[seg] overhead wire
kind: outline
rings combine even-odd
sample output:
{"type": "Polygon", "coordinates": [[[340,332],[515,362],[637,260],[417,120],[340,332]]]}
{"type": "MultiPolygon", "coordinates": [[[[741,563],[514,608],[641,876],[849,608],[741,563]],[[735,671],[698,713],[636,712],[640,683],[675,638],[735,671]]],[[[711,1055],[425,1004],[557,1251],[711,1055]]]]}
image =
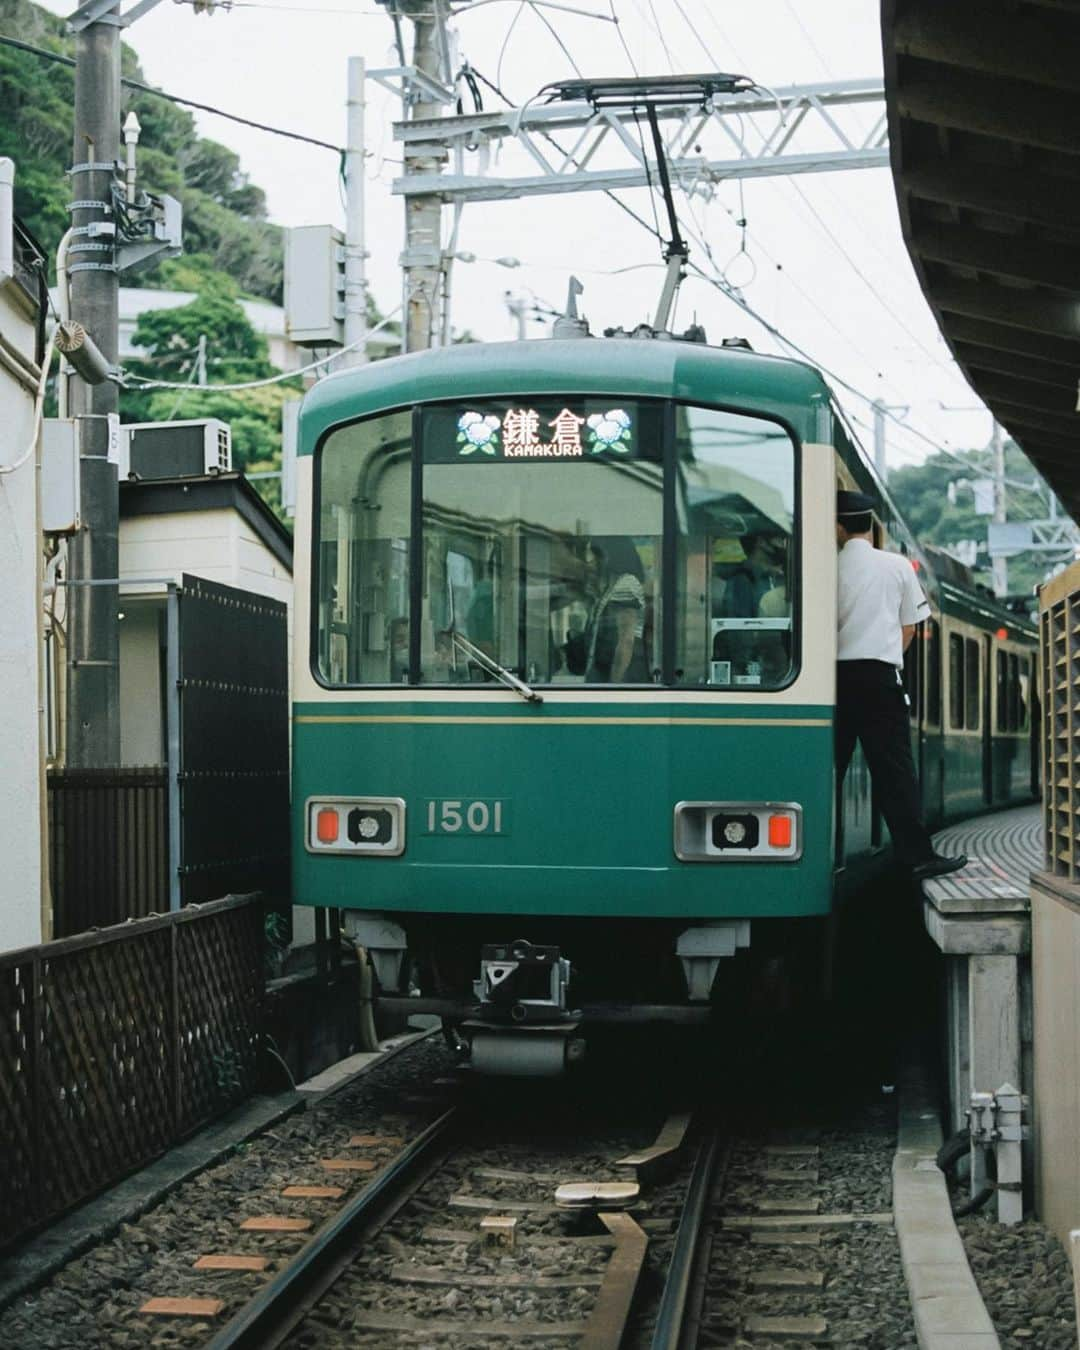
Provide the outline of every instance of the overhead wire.
{"type": "MultiPolygon", "coordinates": [[[[944,369],[939,354],[931,351],[889,303],[862,269],[795,180],[789,179],[788,184],[814,218],[822,231],[886,312],[931,363],[944,369]]],[[[681,0],[675,0],[676,7],[708,59],[715,64],[715,57],[685,10],[681,0]]],[[[732,44],[732,51],[741,64],[741,59],[732,44]]],[[[753,116],[748,114],[749,124],[754,125],[753,116]]],[[[723,32],[714,20],[714,23],[723,38],[723,32]]],[[[818,52],[819,59],[825,65],[823,56],[818,52]]],[[[745,211],[740,211],[741,216],[745,220],[745,211]]]]}
{"type": "Polygon", "coordinates": [[[612,18],[612,22],[616,25],[616,31],[634,75],[638,77],[640,73],[636,62],[628,45],[615,9],[615,0],[608,0],[612,18]]]}
{"type": "Polygon", "coordinates": [[[653,25],[665,54],[669,69],[672,74],[676,74],[676,69],[664,30],[657,15],[655,7],[654,0],[648,0],[648,6],[653,18],[653,25]]]}
{"type": "Polygon", "coordinates": [[[570,51],[554,26],[534,0],[526,0],[530,10],[546,27],[564,54],[574,72],[579,78],[583,78],[581,70],[570,51]]]}
{"type": "MultiPolygon", "coordinates": [[[[179,96],[127,77],[120,77],[123,86],[178,105],[205,112],[248,127],[331,151],[341,156],[345,154],[344,148],[308,135],[288,130],[232,113],[218,107],[179,96]]],[[[73,58],[0,34],[0,45],[26,52],[44,60],[74,68],[76,63],[73,58]]]]}
{"type": "MultiPolygon", "coordinates": [[[[304,366],[257,380],[228,384],[194,386],[199,391],[205,393],[235,392],[264,387],[284,382],[326,365],[331,364],[345,354],[365,345],[370,338],[390,325],[402,310],[403,306],[399,305],[382,319],[379,324],[367,329],[364,337],[304,366]]],[[[156,381],[121,370],[118,382],[125,387],[136,387],[145,391],[156,389],[192,390],[192,386],[187,382],[156,381]]]]}

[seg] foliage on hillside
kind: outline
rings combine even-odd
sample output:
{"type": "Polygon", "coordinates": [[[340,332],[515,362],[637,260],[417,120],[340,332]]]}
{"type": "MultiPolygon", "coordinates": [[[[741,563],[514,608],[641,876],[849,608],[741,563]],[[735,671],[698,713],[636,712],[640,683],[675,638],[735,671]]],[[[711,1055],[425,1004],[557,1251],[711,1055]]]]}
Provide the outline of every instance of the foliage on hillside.
{"type": "MultiPolygon", "coordinates": [[[[989,450],[971,450],[952,455],[934,454],[923,463],[894,470],[889,477],[889,491],[916,537],[924,543],[948,549],[966,540],[976,540],[981,548],[978,563],[980,580],[989,585],[990,563],[985,551],[989,516],[975,514],[974,482],[990,478],[993,469],[989,450]]],[[[1014,522],[1046,518],[1050,490],[1026,457],[1013,442],[1007,442],[1005,455],[1008,520],[1014,522]]],[[[1010,594],[1030,594],[1032,587],[1044,579],[1050,565],[1044,557],[1028,553],[1008,559],[1010,594]]]]}
{"type": "MultiPolygon", "coordinates": [[[[159,97],[123,89],[123,114],[133,108],[143,127],[138,156],[141,183],[148,191],[174,194],[183,203],[185,253],[189,262],[201,258],[207,270],[226,273],[243,292],[280,302],[282,285],[281,231],[266,220],[265,194],[242,173],[238,156],[222,144],[196,136],[193,115],[159,97]]],[[[16,162],[16,211],[51,256],[68,224],[69,180],[65,174],[71,163],[74,70],[15,49],[0,47],[0,152],[16,162]]],[[[71,57],[75,41],[64,33],[64,20],[24,0],[0,0],[0,33],[71,57]]],[[[123,75],[145,80],[132,49],[123,46],[123,75]]],[[[138,276],[139,285],[165,285],[161,268],[138,276]]]]}
{"type": "MultiPolygon", "coordinates": [[[[126,369],[132,375],[190,385],[190,389],[125,389],[122,401],[125,421],[162,421],[211,416],[232,424],[234,467],[254,473],[280,469],[280,432],[282,403],[302,393],[298,378],[260,388],[222,392],[197,388],[199,341],[206,338],[206,378],[209,385],[236,384],[263,379],[275,373],[268,357],[266,340],[255,331],[237,300],[236,288],[219,276],[196,278],[198,290],[195,300],[179,308],[152,310],[141,315],[133,338],[146,357],[127,360],[126,369]]],[[[279,501],[276,479],[262,483],[267,500],[276,507],[279,501]]]]}

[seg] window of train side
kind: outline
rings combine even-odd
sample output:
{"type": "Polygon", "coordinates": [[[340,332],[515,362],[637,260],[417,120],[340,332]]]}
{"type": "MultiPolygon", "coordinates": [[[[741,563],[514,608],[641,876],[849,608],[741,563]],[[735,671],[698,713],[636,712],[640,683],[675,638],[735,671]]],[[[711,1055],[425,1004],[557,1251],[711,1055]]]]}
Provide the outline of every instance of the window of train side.
{"type": "Polygon", "coordinates": [[[958,634],[950,633],[948,639],[949,661],[949,690],[950,728],[955,729],[964,729],[964,697],[965,689],[964,666],[964,639],[958,634]]]}
{"type": "Polygon", "coordinates": [[[937,620],[929,619],[922,630],[925,642],[927,656],[926,679],[926,722],[929,727],[938,728],[941,722],[941,710],[942,683],[940,626],[937,620]]]}
{"type": "Polygon", "coordinates": [[[966,638],[965,643],[964,675],[965,679],[965,727],[970,730],[978,730],[980,723],[980,654],[978,640],[971,638],[966,638]]]}
{"type": "MultiPolygon", "coordinates": [[[[996,713],[995,726],[998,733],[1014,729],[1010,722],[1009,654],[1000,648],[995,652],[996,684],[995,694],[996,700],[996,713]]],[[[1011,659],[1015,662],[1015,656],[1011,659]]]]}

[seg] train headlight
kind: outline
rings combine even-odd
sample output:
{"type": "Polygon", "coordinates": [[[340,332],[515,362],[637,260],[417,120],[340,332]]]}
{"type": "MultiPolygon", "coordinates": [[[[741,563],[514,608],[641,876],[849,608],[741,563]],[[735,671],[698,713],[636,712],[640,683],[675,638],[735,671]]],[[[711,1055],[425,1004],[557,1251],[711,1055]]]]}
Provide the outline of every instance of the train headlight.
{"type": "Polygon", "coordinates": [[[802,809],[796,802],[681,802],[676,805],[674,815],[674,850],[679,860],[699,862],[742,861],[761,862],[794,861],[802,855],[802,809]]]}
{"type": "Polygon", "coordinates": [[[757,817],[751,813],[732,814],[716,813],[712,819],[712,842],[714,847],[721,850],[732,848],[753,849],[758,843],[760,836],[760,829],[757,817]]]}
{"type": "Polygon", "coordinates": [[[392,857],[403,853],[405,845],[405,802],[400,798],[344,797],[340,798],[312,798],[307,801],[305,843],[309,852],[392,857]]]}

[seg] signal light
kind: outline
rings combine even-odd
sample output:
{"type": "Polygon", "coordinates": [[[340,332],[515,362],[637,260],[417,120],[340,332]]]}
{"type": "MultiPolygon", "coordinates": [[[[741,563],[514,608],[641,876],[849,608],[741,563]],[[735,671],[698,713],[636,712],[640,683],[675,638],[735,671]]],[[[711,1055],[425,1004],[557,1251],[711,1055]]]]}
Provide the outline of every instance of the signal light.
{"type": "Polygon", "coordinates": [[[320,844],[332,844],[336,842],[339,836],[339,821],[338,812],[332,808],[323,808],[317,813],[316,822],[316,835],[320,844]]]}
{"type": "Polygon", "coordinates": [[[774,848],[790,848],[792,841],[792,820],[790,816],[782,815],[770,815],[768,822],[768,844],[774,848]]]}
{"type": "Polygon", "coordinates": [[[996,631],[995,636],[997,639],[1002,641],[1008,638],[1008,630],[1004,627],[999,627],[996,631]]]}

